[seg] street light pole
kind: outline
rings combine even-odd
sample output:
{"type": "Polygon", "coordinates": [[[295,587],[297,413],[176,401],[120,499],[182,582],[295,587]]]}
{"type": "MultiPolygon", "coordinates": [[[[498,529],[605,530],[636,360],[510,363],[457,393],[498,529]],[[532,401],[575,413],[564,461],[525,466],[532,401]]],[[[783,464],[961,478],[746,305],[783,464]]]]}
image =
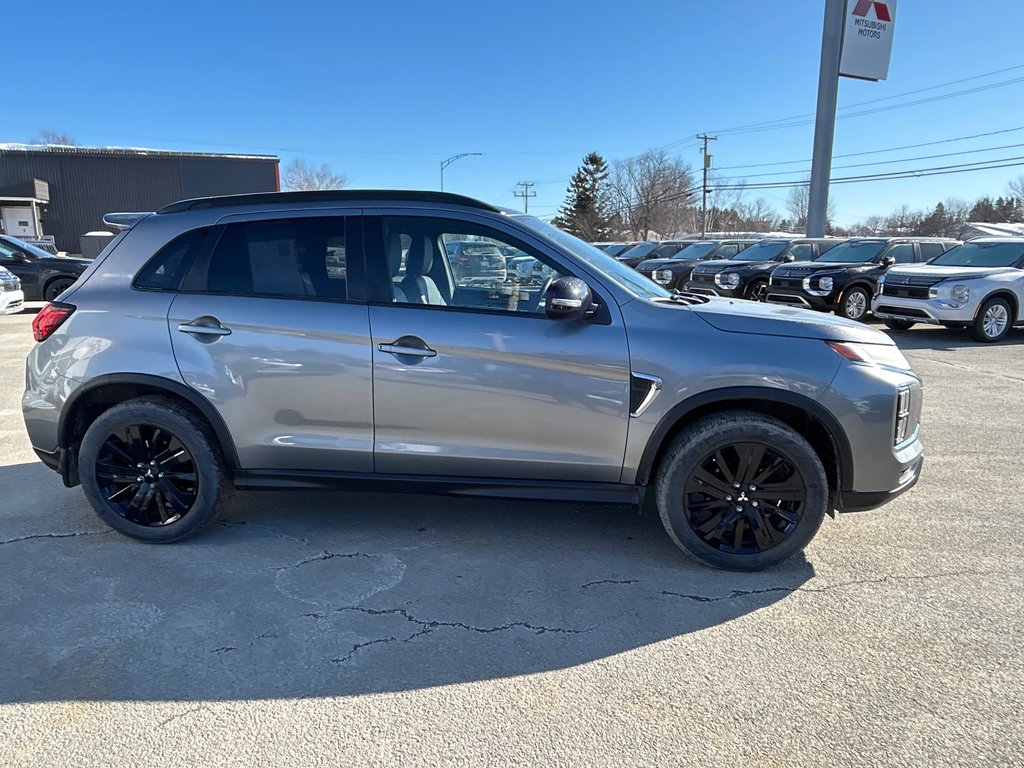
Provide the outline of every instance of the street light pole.
{"type": "Polygon", "coordinates": [[[471,152],[467,153],[462,153],[454,155],[441,162],[440,185],[441,192],[444,191],[444,170],[455,161],[461,158],[469,156],[479,156],[483,153],[475,152],[471,152]]]}

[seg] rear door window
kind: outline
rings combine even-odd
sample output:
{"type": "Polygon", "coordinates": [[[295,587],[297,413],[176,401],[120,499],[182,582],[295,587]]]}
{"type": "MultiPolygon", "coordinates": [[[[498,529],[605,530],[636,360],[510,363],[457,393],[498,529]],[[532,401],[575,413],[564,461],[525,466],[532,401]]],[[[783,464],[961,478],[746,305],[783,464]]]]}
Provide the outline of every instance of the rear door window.
{"type": "Polygon", "coordinates": [[[885,255],[892,256],[895,260],[895,264],[903,264],[915,262],[914,244],[910,243],[901,243],[893,246],[885,255]]]}
{"type": "Polygon", "coordinates": [[[311,217],[303,218],[263,220],[227,224],[210,257],[202,285],[206,292],[222,294],[314,299],[359,300],[362,271],[360,258],[351,258],[346,229],[351,227],[350,217],[311,217]]]}
{"type": "Polygon", "coordinates": [[[922,259],[924,261],[929,261],[945,252],[946,249],[943,243],[933,242],[929,242],[927,243],[919,243],[922,259]]]}

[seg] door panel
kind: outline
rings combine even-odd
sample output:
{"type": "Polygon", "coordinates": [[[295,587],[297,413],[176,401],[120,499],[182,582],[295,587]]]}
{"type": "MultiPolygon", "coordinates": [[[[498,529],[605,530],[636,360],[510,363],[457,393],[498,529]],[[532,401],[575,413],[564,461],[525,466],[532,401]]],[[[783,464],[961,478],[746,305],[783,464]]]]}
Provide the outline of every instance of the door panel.
{"type": "Polygon", "coordinates": [[[629,403],[628,352],[624,330],[617,315],[611,324],[556,322],[541,316],[395,304],[370,306],[374,371],[375,463],[376,472],[427,475],[618,482],[624,453],[629,403]],[[396,343],[423,348],[424,354],[410,355],[380,350],[396,343]]]}
{"type": "Polygon", "coordinates": [[[367,305],[244,296],[178,294],[169,311],[169,328],[176,360],[185,382],[207,398],[217,409],[234,438],[242,469],[289,469],[372,472],[373,414],[367,305]],[[210,334],[195,326],[210,326],[210,334]]]}

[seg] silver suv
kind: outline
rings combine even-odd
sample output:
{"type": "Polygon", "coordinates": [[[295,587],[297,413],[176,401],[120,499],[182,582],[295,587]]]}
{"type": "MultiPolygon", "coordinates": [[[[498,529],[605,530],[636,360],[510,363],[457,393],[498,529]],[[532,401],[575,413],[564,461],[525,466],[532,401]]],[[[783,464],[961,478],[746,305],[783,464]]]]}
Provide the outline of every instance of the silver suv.
{"type": "Polygon", "coordinates": [[[828,512],[874,508],[914,485],[921,469],[921,382],[886,335],[862,325],[798,309],[668,292],[595,248],[536,218],[446,193],[345,191],[251,195],[182,201],[153,214],[110,214],[107,224],[124,228],[84,275],[33,320],[36,345],[28,358],[24,414],[31,441],[40,459],[85,494],[101,518],[125,535],[157,544],[181,539],[209,523],[228,489],[338,487],[428,491],[477,496],[640,504],[649,488],[671,539],[688,554],[715,567],[751,570],[767,567],[804,549],[828,512]],[[486,240],[534,259],[544,281],[460,282],[445,242],[486,240]]]}

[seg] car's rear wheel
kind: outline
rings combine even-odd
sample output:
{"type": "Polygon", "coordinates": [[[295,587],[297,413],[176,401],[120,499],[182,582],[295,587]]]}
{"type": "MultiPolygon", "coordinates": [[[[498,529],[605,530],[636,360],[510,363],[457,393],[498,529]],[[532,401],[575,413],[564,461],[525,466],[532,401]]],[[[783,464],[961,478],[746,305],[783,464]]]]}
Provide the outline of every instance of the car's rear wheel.
{"type": "Polygon", "coordinates": [[[985,343],[997,342],[1006,336],[1012,324],[1011,308],[1008,301],[1000,297],[995,297],[985,302],[978,312],[974,321],[968,328],[969,334],[974,340],[985,343]]]}
{"type": "Polygon", "coordinates": [[[44,292],[44,297],[46,301],[53,301],[73,284],[75,280],[64,278],[57,278],[48,283],[44,292]]]}
{"type": "Polygon", "coordinates": [[[659,466],[655,482],[657,507],[669,536],[685,553],[710,566],[732,570],[758,570],[772,566],[803,550],[818,530],[828,507],[828,485],[825,471],[817,454],[804,438],[781,421],[759,413],[736,411],[706,417],[689,426],[676,438],[659,466]]]}
{"type": "Polygon", "coordinates": [[[116,405],[97,418],[85,433],[79,452],[79,471],[86,496],[101,519],[123,534],[149,543],[169,543],[195,533],[214,517],[223,491],[227,484],[224,464],[214,436],[202,419],[172,400],[161,398],[141,398],[116,405]]]}
{"type": "Polygon", "coordinates": [[[911,321],[891,319],[884,320],[886,326],[892,330],[903,331],[909,331],[915,324],[915,322],[911,321]]]}
{"type": "Polygon", "coordinates": [[[860,321],[864,319],[867,314],[870,303],[870,298],[867,291],[861,287],[853,287],[846,291],[843,295],[836,313],[840,316],[848,319],[860,321]]]}
{"type": "Polygon", "coordinates": [[[747,298],[752,301],[763,302],[767,301],[767,297],[768,285],[766,281],[762,280],[754,280],[749,286],[747,292],[747,298]]]}

